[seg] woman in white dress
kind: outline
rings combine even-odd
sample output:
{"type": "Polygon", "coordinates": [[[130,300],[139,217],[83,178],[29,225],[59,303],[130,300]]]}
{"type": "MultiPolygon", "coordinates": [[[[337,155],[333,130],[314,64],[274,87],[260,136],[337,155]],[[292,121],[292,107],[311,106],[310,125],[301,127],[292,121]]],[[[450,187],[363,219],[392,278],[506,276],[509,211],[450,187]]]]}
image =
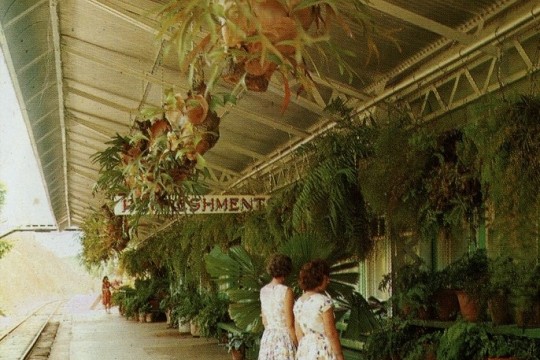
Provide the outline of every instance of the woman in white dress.
{"type": "Polygon", "coordinates": [[[302,296],[297,300],[294,306],[295,328],[299,343],[297,351],[296,360],[343,360],[344,358],[335,322],[332,299],[324,293],[329,283],[330,268],[326,262],[318,259],[305,264],[300,271],[299,280],[299,284],[304,292],[302,296]]]}
{"type": "Polygon", "coordinates": [[[293,313],[294,295],[291,289],[284,284],[286,278],[292,270],[292,262],[290,258],[285,255],[278,254],[273,256],[268,264],[267,269],[268,273],[272,276],[272,280],[260,290],[260,295],[264,332],[261,341],[258,360],[294,360],[297,342],[294,327],[294,318],[293,313]]]}

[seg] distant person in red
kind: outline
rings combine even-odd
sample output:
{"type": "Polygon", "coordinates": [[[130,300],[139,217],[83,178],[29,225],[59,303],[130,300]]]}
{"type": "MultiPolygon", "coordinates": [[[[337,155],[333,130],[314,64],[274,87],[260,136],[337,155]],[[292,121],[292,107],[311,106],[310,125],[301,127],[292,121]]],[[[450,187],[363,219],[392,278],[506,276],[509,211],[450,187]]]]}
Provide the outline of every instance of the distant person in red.
{"type": "Polygon", "coordinates": [[[111,289],[112,285],[109,281],[108,277],[106,276],[105,276],[102,281],[102,303],[104,306],[107,313],[110,313],[111,305],[111,289]]]}

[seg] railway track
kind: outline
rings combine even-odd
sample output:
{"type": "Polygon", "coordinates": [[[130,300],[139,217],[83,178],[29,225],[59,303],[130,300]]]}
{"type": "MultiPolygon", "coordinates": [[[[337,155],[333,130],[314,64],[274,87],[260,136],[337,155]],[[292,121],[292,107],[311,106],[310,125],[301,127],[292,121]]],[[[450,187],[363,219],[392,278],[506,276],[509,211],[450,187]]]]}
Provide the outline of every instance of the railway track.
{"type": "Polygon", "coordinates": [[[30,353],[52,317],[57,314],[59,308],[66,301],[54,301],[43,304],[30,314],[0,335],[0,360],[24,360],[28,359],[30,353]]]}

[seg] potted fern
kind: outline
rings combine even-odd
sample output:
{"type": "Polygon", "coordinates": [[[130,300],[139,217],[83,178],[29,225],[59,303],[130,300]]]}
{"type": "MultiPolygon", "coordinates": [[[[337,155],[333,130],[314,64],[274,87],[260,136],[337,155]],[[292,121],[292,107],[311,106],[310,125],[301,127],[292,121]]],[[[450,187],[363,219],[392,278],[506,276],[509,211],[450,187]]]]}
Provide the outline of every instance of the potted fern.
{"type": "Polygon", "coordinates": [[[485,354],[484,348],[489,339],[486,328],[481,324],[462,321],[458,321],[444,331],[440,339],[437,354],[437,359],[454,360],[461,360],[465,359],[472,360],[485,360],[485,354]]]}
{"type": "Polygon", "coordinates": [[[228,351],[231,355],[233,360],[244,360],[246,357],[246,351],[254,345],[255,339],[254,334],[247,332],[239,332],[235,333],[229,332],[228,335],[228,340],[226,346],[228,351]]]}
{"type": "Polygon", "coordinates": [[[451,276],[451,285],[456,291],[458,298],[460,309],[460,313],[465,320],[474,322],[479,320],[483,314],[482,312],[485,308],[485,304],[487,293],[489,286],[488,259],[487,254],[485,249],[478,249],[470,253],[468,253],[449,265],[451,276]]]}
{"type": "Polygon", "coordinates": [[[536,327],[540,325],[540,265],[529,262],[523,262],[518,265],[518,276],[514,279],[514,283],[511,290],[511,301],[515,308],[515,318],[516,324],[520,327],[536,327]]]}
{"type": "Polygon", "coordinates": [[[432,283],[432,274],[421,260],[418,260],[414,263],[406,264],[397,269],[395,273],[390,273],[385,275],[379,285],[379,290],[385,291],[391,290],[392,295],[390,299],[402,316],[418,318],[425,320],[430,318],[431,303],[434,290],[432,283]]]}
{"type": "Polygon", "coordinates": [[[510,296],[512,289],[516,284],[516,281],[519,277],[516,266],[512,258],[505,256],[500,256],[489,260],[489,283],[487,293],[488,309],[493,325],[501,325],[510,323],[512,320],[510,309],[510,296]]]}

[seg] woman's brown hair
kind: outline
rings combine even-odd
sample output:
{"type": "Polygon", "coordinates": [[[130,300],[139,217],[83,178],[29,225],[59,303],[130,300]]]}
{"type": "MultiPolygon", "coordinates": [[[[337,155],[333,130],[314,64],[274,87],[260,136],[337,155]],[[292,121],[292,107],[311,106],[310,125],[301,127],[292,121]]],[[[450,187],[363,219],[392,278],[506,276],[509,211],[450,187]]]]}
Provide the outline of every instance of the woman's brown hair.
{"type": "Polygon", "coordinates": [[[300,271],[299,278],[299,285],[302,290],[307,291],[314,290],[323,283],[325,276],[329,276],[330,272],[330,268],[326,261],[321,259],[317,259],[304,264],[300,271]]]}
{"type": "Polygon", "coordinates": [[[273,277],[286,277],[291,273],[292,269],[292,261],[290,257],[286,255],[280,254],[275,254],[270,260],[267,266],[267,272],[273,277]]]}

